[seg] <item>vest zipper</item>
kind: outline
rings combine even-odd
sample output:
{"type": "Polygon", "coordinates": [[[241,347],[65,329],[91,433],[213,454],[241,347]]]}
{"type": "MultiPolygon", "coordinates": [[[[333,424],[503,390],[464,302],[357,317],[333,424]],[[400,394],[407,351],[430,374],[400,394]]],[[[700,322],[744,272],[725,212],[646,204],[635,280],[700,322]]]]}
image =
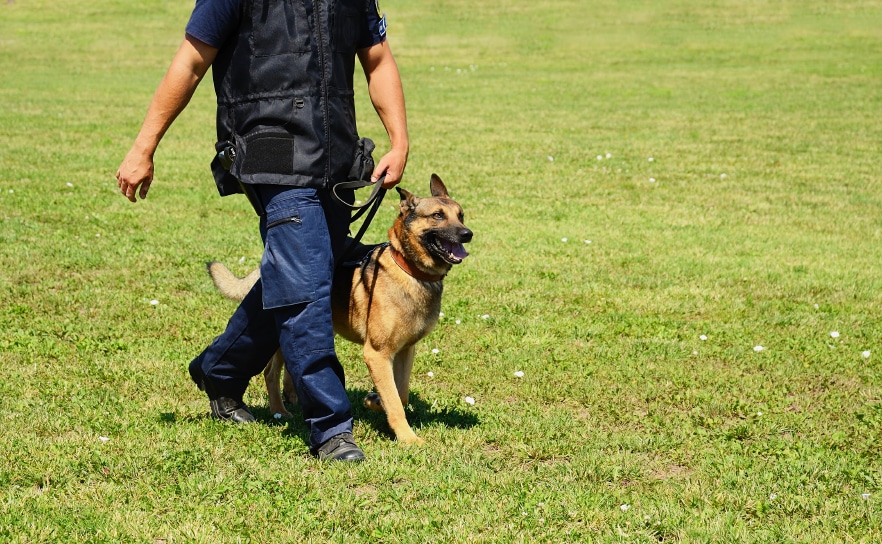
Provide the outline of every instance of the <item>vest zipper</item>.
{"type": "MultiPolygon", "coordinates": [[[[316,12],[319,60],[321,73],[321,84],[323,104],[322,110],[326,141],[325,145],[326,155],[325,175],[324,184],[327,187],[330,183],[329,179],[331,150],[330,148],[331,144],[329,110],[329,100],[327,66],[325,43],[324,39],[322,15],[323,8],[328,7],[329,2],[326,0],[314,0],[314,6],[317,6],[316,12]]],[[[328,15],[328,23],[331,19],[328,15]]]]}

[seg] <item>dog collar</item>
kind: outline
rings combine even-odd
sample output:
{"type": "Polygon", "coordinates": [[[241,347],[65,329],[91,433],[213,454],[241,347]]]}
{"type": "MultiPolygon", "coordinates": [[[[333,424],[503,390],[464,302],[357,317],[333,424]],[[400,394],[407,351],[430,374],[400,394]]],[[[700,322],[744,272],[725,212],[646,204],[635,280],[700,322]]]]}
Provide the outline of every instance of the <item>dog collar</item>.
{"type": "Polygon", "coordinates": [[[411,265],[395,248],[390,245],[389,247],[391,255],[396,264],[407,274],[418,280],[428,282],[437,282],[444,279],[445,275],[436,275],[428,274],[411,265]]]}

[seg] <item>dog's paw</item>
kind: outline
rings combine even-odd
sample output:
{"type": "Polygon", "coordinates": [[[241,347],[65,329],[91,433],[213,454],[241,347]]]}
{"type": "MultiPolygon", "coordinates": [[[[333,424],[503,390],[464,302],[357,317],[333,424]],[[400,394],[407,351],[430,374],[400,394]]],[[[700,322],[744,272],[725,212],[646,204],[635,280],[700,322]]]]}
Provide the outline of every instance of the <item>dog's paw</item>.
{"type": "Polygon", "coordinates": [[[279,420],[289,420],[293,418],[293,414],[283,408],[282,410],[273,412],[273,418],[279,420]]]}
{"type": "Polygon", "coordinates": [[[405,444],[419,446],[425,444],[426,441],[412,433],[411,435],[403,437],[398,437],[397,439],[400,443],[405,444]]]}
{"type": "Polygon", "coordinates": [[[383,411],[382,402],[380,397],[378,393],[372,392],[365,396],[363,403],[364,407],[376,411],[383,411]]]}

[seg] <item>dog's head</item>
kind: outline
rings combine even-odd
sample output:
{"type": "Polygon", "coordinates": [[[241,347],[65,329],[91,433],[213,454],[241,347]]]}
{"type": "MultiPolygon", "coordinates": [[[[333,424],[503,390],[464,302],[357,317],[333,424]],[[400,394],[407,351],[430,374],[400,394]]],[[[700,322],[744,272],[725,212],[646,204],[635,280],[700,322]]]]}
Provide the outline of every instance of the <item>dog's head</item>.
{"type": "Polygon", "coordinates": [[[443,182],[436,174],[432,174],[430,185],[431,197],[420,198],[401,188],[397,188],[400,196],[399,215],[389,233],[393,246],[412,264],[430,274],[446,274],[453,265],[461,263],[468,254],[463,245],[472,240],[473,232],[464,225],[462,207],[450,197],[443,182]]]}

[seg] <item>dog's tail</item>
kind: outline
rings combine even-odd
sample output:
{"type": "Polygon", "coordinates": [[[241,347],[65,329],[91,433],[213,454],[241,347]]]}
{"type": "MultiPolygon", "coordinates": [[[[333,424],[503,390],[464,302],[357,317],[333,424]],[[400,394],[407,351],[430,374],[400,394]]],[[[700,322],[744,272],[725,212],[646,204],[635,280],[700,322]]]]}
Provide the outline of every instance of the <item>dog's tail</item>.
{"type": "Polygon", "coordinates": [[[247,294],[260,277],[260,269],[256,269],[243,278],[234,275],[226,266],[221,263],[212,261],[207,264],[208,272],[220,293],[226,297],[236,301],[242,301],[247,294]]]}

